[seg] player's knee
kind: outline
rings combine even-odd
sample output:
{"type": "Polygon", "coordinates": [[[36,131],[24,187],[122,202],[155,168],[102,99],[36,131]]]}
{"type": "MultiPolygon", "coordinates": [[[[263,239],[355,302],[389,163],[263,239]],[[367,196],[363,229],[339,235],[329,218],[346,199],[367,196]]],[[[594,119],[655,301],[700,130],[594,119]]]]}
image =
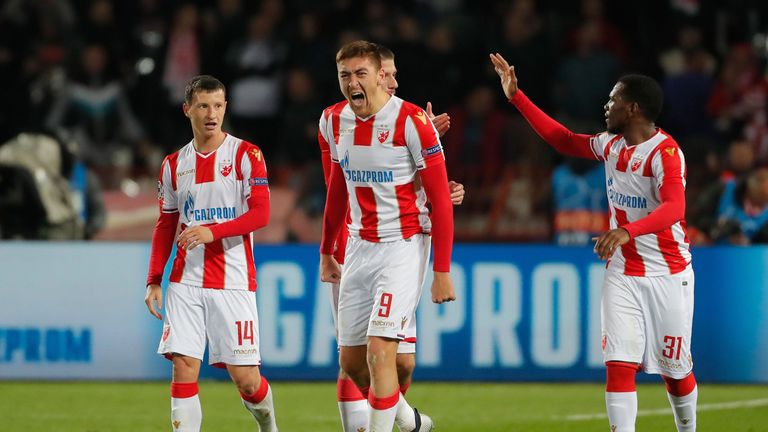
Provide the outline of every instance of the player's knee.
{"type": "Polygon", "coordinates": [[[172,356],[173,370],[173,382],[189,382],[196,381],[199,369],[199,360],[189,357],[177,355],[172,356]]]}
{"type": "Polygon", "coordinates": [[[364,373],[367,373],[367,366],[364,357],[350,353],[341,352],[339,361],[342,370],[339,377],[343,374],[351,378],[356,381],[359,376],[364,373]]]}
{"type": "Polygon", "coordinates": [[[617,361],[606,362],[606,392],[632,392],[636,391],[636,383],[635,379],[638,369],[638,365],[634,363],[621,362],[617,361]]]}
{"type": "Polygon", "coordinates": [[[681,379],[677,379],[670,377],[666,376],[662,376],[665,382],[667,391],[671,395],[679,397],[685,396],[689,394],[693,391],[696,386],[696,381],[692,372],[689,375],[681,379]]]}
{"type": "Polygon", "coordinates": [[[415,368],[416,364],[415,355],[409,354],[399,354],[396,358],[396,364],[399,381],[402,383],[409,382],[415,368]]]}

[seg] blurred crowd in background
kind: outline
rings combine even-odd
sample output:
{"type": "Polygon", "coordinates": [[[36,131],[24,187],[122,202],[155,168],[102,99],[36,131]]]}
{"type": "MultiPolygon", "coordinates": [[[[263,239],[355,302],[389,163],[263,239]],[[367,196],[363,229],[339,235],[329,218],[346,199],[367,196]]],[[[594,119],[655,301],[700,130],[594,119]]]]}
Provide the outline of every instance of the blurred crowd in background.
{"type": "Polygon", "coordinates": [[[227,84],[229,104],[224,130],[259,145],[267,158],[273,200],[271,227],[257,238],[263,242],[318,241],[325,194],[316,135],[321,110],[340,99],[334,57],[341,44],[362,38],[386,45],[396,53],[398,96],[422,106],[432,101],[435,113],[449,112],[452,127],[443,138],[450,178],[466,185],[465,203],[455,208],[457,241],[513,241],[588,244],[592,235],[608,228],[603,166],[596,162],[563,159],[542,142],[505,99],[487,57],[497,51],[515,66],[520,86],[534,102],[575,132],[595,133],[604,129],[603,106],[616,79],[625,72],[640,72],[657,78],[665,90],[665,107],[658,125],[677,138],[687,157],[687,224],[693,244],[744,244],[768,242],[768,5],[759,1],[654,0],[645,2],[500,0],[492,1],[448,0],[200,0],[188,2],[163,0],[6,0],[0,3],[0,77],[4,97],[0,109],[0,238],[149,239],[157,210],[154,200],[157,173],[163,157],[191,141],[191,129],[181,110],[186,80],[198,74],[212,74],[227,84]]]}

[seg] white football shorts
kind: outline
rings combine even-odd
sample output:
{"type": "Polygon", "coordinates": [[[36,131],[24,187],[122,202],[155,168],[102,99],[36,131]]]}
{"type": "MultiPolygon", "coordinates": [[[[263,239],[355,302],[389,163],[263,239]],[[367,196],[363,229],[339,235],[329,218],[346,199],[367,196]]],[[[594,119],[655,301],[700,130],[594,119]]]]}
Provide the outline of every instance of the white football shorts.
{"type": "MultiPolygon", "coordinates": [[[[342,273],[338,305],[338,345],[343,346],[355,346],[366,345],[368,335],[396,339],[402,341],[407,340],[411,327],[415,337],[415,314],[420,298],[429,260],[431,236],[419,234],[408,239],[390,242],[374,243],[350,236],[346,251],[345,263],[342,273]]],[[[415,344],[407,344],[412,346],[415,353],[415,344]]],[[[398,352],[403,348],[402,342],[398,352]]]]}
{"type": "Polygon", "coordinates": [[[627,276],[614,271],[606,271],[602,295],[601,314],[604,361],[638,362],[646,373],[663,375],[676,379],[684,378],[691,372],[693,365],[691,353],[691,340],[694,303],[694,275],[691,266],[679,274],[649,277],[627,276]]]}
{"type": "Polygon", "coordinates": [[[254,292],[246,290],[229,290],[201,288],[178,283],[169,283],[165,299],[164,329],[158,349],[158,354],[167,355],[175,353],[203,360],[207,340],[209,352],[209,364],[260,365],[258,317],[254,292]]]}
{"type": "MultiPolygon", "coordinates": [[[[416,350],[416,345],[417,331],[415,315],[413,319],[409,320],[407,327],[405,330],[405,338],[398,345],[397,354],[415,354],[416,350]]],[[[337,330],[337,343],[338,341],[338,306],[340,287],[340,283],[331,283],[330,286],[331,292],[330,299],[332,307],[332,312],[334,325],[337,330]]]]}

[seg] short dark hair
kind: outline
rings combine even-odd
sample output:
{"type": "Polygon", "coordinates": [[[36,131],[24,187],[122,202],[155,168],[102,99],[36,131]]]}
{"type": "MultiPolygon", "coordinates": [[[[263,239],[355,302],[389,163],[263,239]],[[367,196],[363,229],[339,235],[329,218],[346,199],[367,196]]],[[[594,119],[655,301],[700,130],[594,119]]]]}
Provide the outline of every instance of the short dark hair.
{"type": "Polygon", "coordinates": [[[629,74],[621,77],[618,82],[623,84],[621,95],[626,101],[637,103],[644,117],[651,122],[655,122],[661,112],[663,105],[663,92],[658,82],[649,76],[637,74],[629,74]]]}
{"type": "Polygon", "coordinates": [[[226,88],[223,83],[216,78],[210,75],[198,75],[188,81],[185,88],[185,103],[189,105],[190,104],[195,93],[200,91],[209,92],[214,92],[221,89],[226,95],[226,88]]]}
{"type": "Polygon", "coordinates": [[[395,56],[394,52],[390,49],[382,45],[378,44],[379,49],[379,53],[381,60],[394,60],[395,56]]]}
{"type": "Polygon", "coordinates": [[[344,60],[357,57],[366,57],[370,58],[377,70],[381,68],[381,64],[380,45],[363,40],[358,40],[349,43],[340,48],[336,56],[336,62],[338,63],[344,60]]]}

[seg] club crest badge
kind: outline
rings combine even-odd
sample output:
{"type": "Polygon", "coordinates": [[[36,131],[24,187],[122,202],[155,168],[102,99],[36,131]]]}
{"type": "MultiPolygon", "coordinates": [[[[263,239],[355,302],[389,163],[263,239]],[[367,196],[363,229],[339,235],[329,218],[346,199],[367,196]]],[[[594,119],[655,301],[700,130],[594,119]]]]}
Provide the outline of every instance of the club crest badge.
{"type": "Polygon", "coordinates": [[[642,160],[640,159],[633,159],[631,166],[631,170],[634,172],[641,166],[642,162],[642,160]]]}
{"type": "Polygon", "coordinates": [[[379,142],[383,144],[387,139],[389,137],[390,131],[387,129],[383,130],[378,131],[377,137],[379,142]]]}
{"type": "Polygon", "coordinates": [[[231,173],[233,165],[232,164],[231,160],[223,160],[219,165],[219,170],[222,176],[226,177],[231,173]]]}

